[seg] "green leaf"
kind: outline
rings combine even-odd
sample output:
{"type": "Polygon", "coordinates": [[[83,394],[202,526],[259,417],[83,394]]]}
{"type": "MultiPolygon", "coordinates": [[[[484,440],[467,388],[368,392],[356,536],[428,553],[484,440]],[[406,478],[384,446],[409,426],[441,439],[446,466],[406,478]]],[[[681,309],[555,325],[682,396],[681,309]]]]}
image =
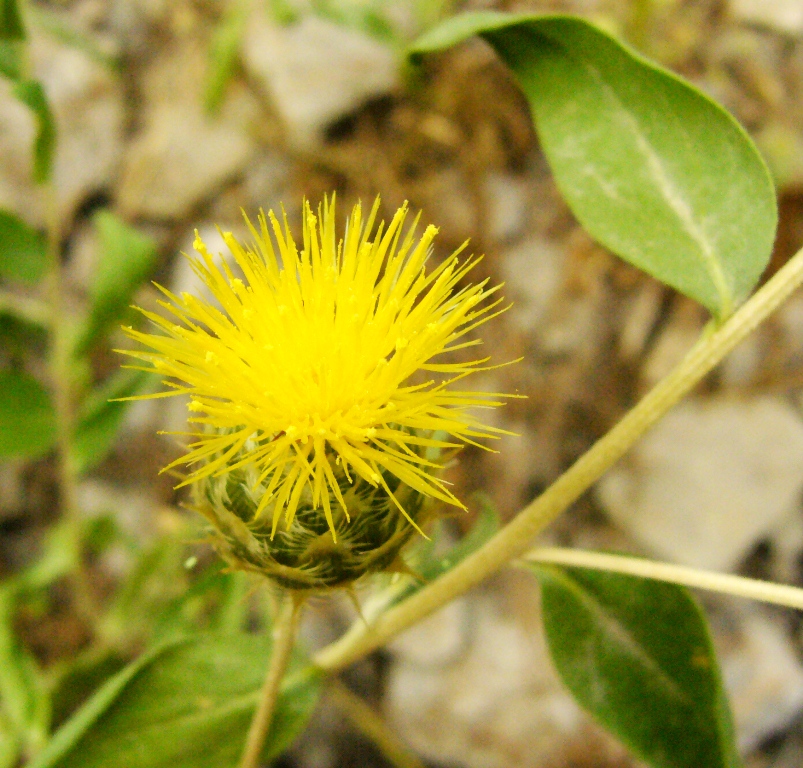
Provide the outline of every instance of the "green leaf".
{"type": "Polygon", "coordinates": [[[17,0],[0,0],[0,40],[4,41],[15,40],[24,40],[26,36],[25,30],[17,0]]]}
{"type": "Polygon", "coordinates": [[[234,74],[240,49],[250,10],[250,4],[237,0],[227,7],[221,20],[214,32],[210,46],[205,88],[205,105],[208,112],[212,115],[218,111],[228,84],[234,74]]]}
{"type": "Polygon", "coordinates": [[[75,354],[86,353],[114,323],[119,320],[128,306],[134,292],[152,271],[157,253],[155,241],[124,222],[109,211],[99,211],[93,219],[99,241],[100,257],[95,281],[91,288],[91,309],[86,325],[79,335],[75,354]]]}
{"type": "Polygon", "coordinates": [[[78,473],[87,473],[105,458],[113,446],[127,409],[132,402],[118,399],[134,396],[145,390],[154,380],[153,376],[144,371],[127,369],[121,369],[93,391],[84,403],[76,427],[73,448],[73,453],[78,473]]]}
{"type": "Polygon", "coordinates": [[[13,370],[0,371],[0,458],[21,457],[35,458],[46,454],[56,442],[56,418],[49,394],[39,382],[24,372],[13,370]]]}
{"type": "Polygon", "coordinates": [[[16,41],[0,40],[0,74],[13,80],[19,79],[22,73],[23,57],[23,43],[16,41]]]}
{"type": "Polygon", "coordinates": [[[34,284],[42,278],[47,268],[47,249],[45,236],[39,231],[31,227],[10,212],[0,209],[0,276],[34,284]]]}
{"type": "MultiPolygon", "coordinates": [[[[239,760],[268,659],[270,641],[267,636],[242,635],[202,636],[171,642],[142,657],[106,683],[82,709],[56,733],[49,745],[28,768],[126,768],[235,768],[239,760]]],[[[318,699],[321,680],[310,667],[286,677],[263,757],[267,761],[284,751],[304,726],[318,699]]]]}
{"type": "Polygon", "coordinates": [[[529,101],[541,144],[565,199],[585,229],[612,252],[706,306],[719,320],[726,317],[753,290],[771,255],[777,217],[775,195],[769,172],[754,145],[742,128],[723,108],[679,77],[650,62],[583,19],[566,16],[539,16],[478,12],[455,17],[424,34],[413,47],[413,57],[445,48],[478,33],[489,42],[512,70],[529,101]]]}
{"type": "Polygon", "coordinates": [[[598,721],[631,748],[638,757],[656,768],[736,768],[740,763],[733,736],[732,722],[716,659],[703,614],[686,588],[631,576],[561,566],[526,563],[541,581],[545,630],[552,658],[563,680],[580,704],[590,711],[598,721]]]}
{"type": "Polygon", "coordinates": [[[43,746],[47,736],[50,716],[50,701],[42,676],[33,657],[19,642],[14,632],[13,621],[18,589],[14,583],[6,583],[0,589],[0,706],[6,729],[6,748],[10,754],[14,751],[12,744],[16,743],[18,751],[37,750],[43,746]]]}
{"type": "Polygon", "coordinates": [[[21,80],[15,83],[13,90],[14,95],[34,112],[37,123],[37,132],[34,143],[33,154],[34,159],[33,176],[36,183],[44,183],[50,179],[56,142],[56,124],[43,87],[38,81],[28,80],[21,80]]]}

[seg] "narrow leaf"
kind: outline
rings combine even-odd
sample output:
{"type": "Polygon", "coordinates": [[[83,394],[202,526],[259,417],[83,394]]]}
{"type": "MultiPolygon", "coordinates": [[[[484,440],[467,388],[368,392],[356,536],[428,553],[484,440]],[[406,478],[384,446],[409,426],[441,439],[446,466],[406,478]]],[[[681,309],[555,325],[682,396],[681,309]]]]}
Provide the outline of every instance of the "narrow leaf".
{"type": "Polygon", "coordinates": [[[150,273],[153,268],[156,257],[156,246],[153,240],[129,225],[108,211],[100,211],[93,218],[99,242],[100,257],[95,281],[91,288],[91,309],[86,325],[80,334],[75,354],[85,353],[121,317],[128,306],[134,292],[150,273]]]}
{"type": "Polygon", "coordinates": [[[23,48],[24,44],[19,41],[0,39],[0,74],[10,79],[15,80],[19,79],[22,73],[23,55],[23,48]]]}
{"type": "Polygon", "coordinates": [[[17,41],[26,39],[25,30],[17,0],[0,0],[0,41],[17,41]]]}
{"type": "Polygon", "coordinates": [[[46,240],[43,233],[31,227],[9,211],[0,209],[0,276],[29,283],[35,283],[43,277],[47,267],[47,257],[46,240]]]}
{"type": "Polygon", "coordinates": [[[103,460],[112,448],[130,402],[117,400],[139,394],[153,382],[153,376],[140,370],[121,369],[91,393],[83,405],[76,428],[73,449],[73,453],[78,473],[86,473],[103,460]]]}
{"type": "Polygon", "coordinates": [[[638,757],[656,768],[737,768],[740,764],[733,736],[732,724],[716,658],[702,613],[686,588],[625,575],[550,565],[526,563],[541,581],[545,629],[550,651],[559,674],[578,702],[592,713],[598,721],[631,748],[638,757]]]}
{"type": "Polygon", "coordinates": [[[14,632],[13,619],[16,604],[17,590],[13,584],[7,583],[0,588],[0,699],[3,716],[13,737],[23,750],[37,750],[43,746],[48,731],[50,714],[50,702],[43,678],[34,658],[20,643],[14,632]]]}
{"type": "Polygon", "coordinates": [[[479,12],[453,17],[426,34],[413,46],[413,56],[446,48],[478,33],[489,42],[511,69],[530,104],[541,143],[560,189],[575,215],[592,236],[616,254],[707,307],[719,319],[725,318],[751,292],[770,258],[777,218],[775,195],[769,172],[749,136],[722,107],[679,77],[655,65],[583,19],[566,16],[540,16],[479,12]]]}
{"type": "Polygon", "coordinates": [[[56,124],[43,87],[38,81],[28,80],[22,80],[15,83],[13,90],[15,96],[27,106],[34,113],[37,123],[37,131],[34,143],[33,154],[34,159],[33,176],[36,183],[44,183],[50,179],[56,142],[56,124]]]}
{"type": "Polygon", "coordinates": [[[213,35],[210,47],[207,68],[205,90],[205,103],[207,111],[213,114],[217,112],[224,96],[226,87],[234,74],[246,24],[250,10],[250,4],[240,0],[236,0],[227,7],[221,20],[213,35]]]}
{"type": "MultiPolygon", "coordinates": [[[[270,644],[268,637],[240,634],[215,637],[202,636],[171,642],[138,660],[107,682],[83,708],[57,732],[49,745],[29,768],[150,768],[234,768],[238,764],[268,659],[270,644]]],[[[319,696],[320,680],[313,671],[292,673],[285,681],[263,757],[267,761],[279,755],[303,728],[319,696]]]]}
{"type": "Polygon", "coordinates": [[[53,445],[56,437],[55,414],[49,394],[39,382],[23,372],[12,370],[0,371],[0,458],[17,457],[35,458],[46,454],[53,445]]]}

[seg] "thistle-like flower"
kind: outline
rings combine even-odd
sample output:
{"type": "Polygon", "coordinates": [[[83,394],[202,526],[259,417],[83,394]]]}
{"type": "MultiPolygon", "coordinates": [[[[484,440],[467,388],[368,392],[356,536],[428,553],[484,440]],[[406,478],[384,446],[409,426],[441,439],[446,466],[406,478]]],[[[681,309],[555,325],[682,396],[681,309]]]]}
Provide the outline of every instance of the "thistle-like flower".
{"type": "MultiPolygon", "coordinates": [[[[191,469],[183,484],[200,483],[203,512],[228,542],[223,555],[242,566],[264,570],[265,557],[282,567],[316,570],[315,553],[332,549],[352,527],[361,539],[349,548],[375,551],[368,571],[387,566],[402,540],[422,521],[420,512],[427,497],[463,507],[437,473],[439,452],[496,435],[500,430],[478,422],[474,408],[500,405],[500,395],[456,389],[454,385],[473,372],[489,369],[487,358],[453,362],[441,356],[481,343],[466,334],[502,310],[494,286],[462,284],[479,259],[458,260],[457,252],[428,272],[426,266],[436,228],[429,225],[417,241],[413,226],[403,233],[407,207],[398,210],[386,230],[383,223],[373,233],[379,200],[364,222],[360,205],[355,206],[341,241],[336,238],[333,199],[315,214],[306,202],[303,211],[303,245],[299,252],[286,222],[282,226],[272,212],[259,216],[259,230],[246,220],[255,243],[245,248],[229,232],[222,235],[237,265],[217,264],[197,234],[191,266],[216,299],[219,307],[186,293],[178,296],[161,287],[167,317],[141,310],[163,333],[149,334],[126,328],[128,335],[149,349],[125,352],[165,377],[166,395],[190,394],[192,433],[188,452],[165,470],[183,463],[191,469]],[[366,521],[381,517],[385,530],[379,535],[361,530],[366,521]],[[288,535],[304,529],[303,545],[288,535]]],[[[292,587],[306,584],[289,570],[282,578],[292,587]]],[[[326,587],[357,576],[342,574],[326,579],[326,587]]]]}

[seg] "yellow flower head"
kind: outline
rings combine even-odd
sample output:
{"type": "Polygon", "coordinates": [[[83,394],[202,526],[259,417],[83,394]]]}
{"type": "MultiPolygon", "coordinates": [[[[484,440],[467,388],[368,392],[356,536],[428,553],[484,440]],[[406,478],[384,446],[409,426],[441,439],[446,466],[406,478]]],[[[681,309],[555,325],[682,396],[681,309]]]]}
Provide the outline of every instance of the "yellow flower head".
{"type": "Polygon", "coordinates": [[[427,261],[437,229],[430,225],[416,241],[413,226],[401,233],[408,207],[399,208],[386,230],[382,223],[372,235],[379,199],[364,222],[360,205],[354,207],[343,240],[336,239],[334,198],[315,214],[306,202],[303,211],[303,246],[299,252],[285,219],[283,228],[273,213],[259,215],[259,232],[247,221],[255,246],[244,247],[229,233],[222,233],[241,274],[239,278],[227,263],[218,266],[197,234],[194,246],[201,258],[191,257],[192,268],[212,293],[221,308],[184,292],[180,297],[160,287],[170,302],[160,302],[173,318],[141,310],[164,334],[149,334],[126,328],[128,335],[153,351],[126,351],[166,378],[171,394],[191,394],[189,422],[200,425],[185,455],[165,469],[181,463],[193,468],[182,485],[247,466],[256,467],[265,490],[255,512],[258,518],[272,501],[272,538],[283,510],[289,528],[306,488],[315,508],[322,507],[333,536],[332,504],[349,512],[336,476],[357,477],[384,490],[413,524],[385,481],[389,473],[420,494],[463,506],[434,472],[437,466],[427,455],[427,448],[444,449],[493,435],[500,430],[478,423],[471,408],[500,405],[498,395],[454,389],[454,385],[474,371],[487,370],[487,358],[451,363],[442,355],[481,343],[464,337],[491,317],[502,299],[484,301],[498,289],[460,283],[479,259],[458,260],[456,253],[428,272],[427,261]]]}

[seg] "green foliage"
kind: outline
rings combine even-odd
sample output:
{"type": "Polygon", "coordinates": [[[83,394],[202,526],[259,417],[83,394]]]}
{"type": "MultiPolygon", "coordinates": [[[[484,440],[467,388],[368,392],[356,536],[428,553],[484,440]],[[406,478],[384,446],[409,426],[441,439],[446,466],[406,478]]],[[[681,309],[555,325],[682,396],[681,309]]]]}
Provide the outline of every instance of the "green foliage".
{"type": "Polygon", "coordinates": [[[656,768],[736,768],[740,763],[733,736],[732,723],[720,677],[717,661],[702,613],[686,588],[631,576],[544,564],[526,563],[541,581],[545,629],[551,654],[562,679],[578,701],[647,763],[656,768]]]}
{"type": "Polygon", "coordinates": [[[79,333],[75,353],[79,355],[88,351],[121,317],[128,306],[134,292],[153,269],[157,254],[156,245],[152,239],[130,226],[108,211],[100,211],[94,215],[94,223],[99,241],[100,257],[95,280],[90,289],[91,307],[85,326],[79,333]]]}
{"type": "MultiPolygon", "coordinates": [[[[54,739],[29,768],[164,768],[234,768],[238,762],[266,666],[271,642],[267,636],[232,634],[221,636],[197,636],[168,643],[145,655],[108,681],[73,718],[55,734],[54,739]]],[[[285,680],[263,758],[274,758],[286,748],[304,726],[318,699],[321,679],[310,668],[292,674],[285,680]]]]}
{"type": "Polygon", "coordinates": [[[728,316],[755,286],[770,257],[777,217],[775,195],[770,176],[751,139],[724,109],[679,77],[651,63],[584,20],[575,17],[516,15],[480,11],[451,18],[421,37],[413,47],[413,56],[447,48],[473,35],[482,35],[511,68],[530,104],[541,143],[565,200],[588,232],[616,254],[707,307],[720,320],[728,316]]]}
{"type": "Polygon", "coordinates": [[[0,74],[8,78],[15,80],[21,78],[22,68],[22,51],[21,44],[17,41],[0,40],[0,74]]]}
{"type": "Polygon", "coordinates": [[[250,8],[250,4],[238,0],[227,7],[222,18],[213,35],[209,52],[205,89],[205,105],[208,112],[213,114],[217,112],[222,101],[226,87],[234,74],[250,8]]]}
{"type": "Polygon", "coordinates": [[[56,127],[54,118],[43,87],[38,81],[30,80],[19,80],[14,85],[13,94],[33,112],[37,123],[37,130],[33,150],[33,176],[36,183],[45,183],[50,179],[51,175],[56,142],[56,127]]]}
{"type": "Polygon", "coordinates": [[[29,226],[15,215],[5,210],[0,209],[0,276],[29,283],[35,283],[41,279],[47,269],[47,256],[46,239],[41,232],[29,226]]]}
{"type": "Polygon", "coordinates": [[[55,415],[48,391],[38,381],[22,371],[12,370],[0,371],[0,458],[21,457],[34,458],[42,456],[50,450],[56,440],[55,415]]]}
{"type": "Polygon", "coordinates": [[[21,14],[17,0],[0,0],[0,40],[4,41],[17,40],[24,40],[26,36],[21,14]]]}
{"type": "Polygon", "coordinates": [[[42,676],[32,655],[22,647],[15,636],[13,626],[13,616],[16,603],[16,585],[6,583],[0,589],[0,767],[14,767],[19,756],[37,750],[43,746],[47,737],[50,715],[50,705],[49,698],[42,676]]]}
{"type": "Polygon", "coordinates": [[[146,389],[154,380],[153,376],[143,371],[127,369],[120,369],[88,395],[82,406],[77,425],[73,446],[73,452],[77,471],[82,474],[88,472],[104,459],[114,444],[117,434],[130,402],[117,399],[134,396],[146,389]]]}

